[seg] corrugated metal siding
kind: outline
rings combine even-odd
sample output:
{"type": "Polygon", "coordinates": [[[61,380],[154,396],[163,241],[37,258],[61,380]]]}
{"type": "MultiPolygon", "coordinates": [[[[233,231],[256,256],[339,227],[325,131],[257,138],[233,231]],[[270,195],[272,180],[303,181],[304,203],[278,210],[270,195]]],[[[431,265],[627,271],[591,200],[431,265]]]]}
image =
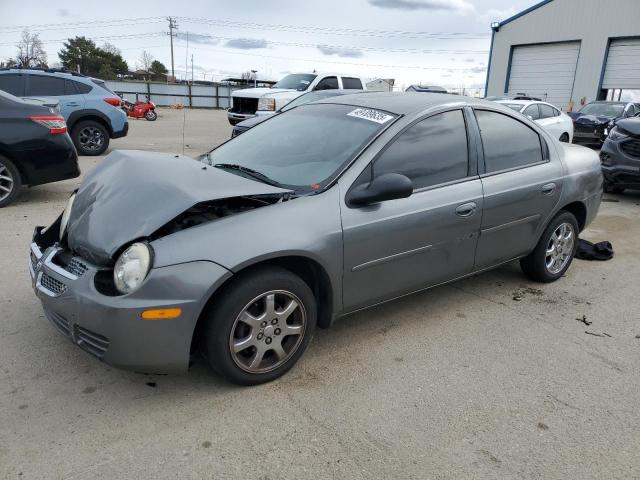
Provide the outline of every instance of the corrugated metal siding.
{"type": "Polygon", "coordinates": [[[609,49],[604,77],[602,87],[605,89],[640,89],[640,37],[632,39],[624,39],[612,40],[609,49]]]}
{"type": "Polygon", "coordinates": [[[511,66],[508,89],[508,94],[524,93],[538,97],[565,110],[571,99],[580,47],[580,42],[572,42],[521,46],[514,47],[511,66]]]}

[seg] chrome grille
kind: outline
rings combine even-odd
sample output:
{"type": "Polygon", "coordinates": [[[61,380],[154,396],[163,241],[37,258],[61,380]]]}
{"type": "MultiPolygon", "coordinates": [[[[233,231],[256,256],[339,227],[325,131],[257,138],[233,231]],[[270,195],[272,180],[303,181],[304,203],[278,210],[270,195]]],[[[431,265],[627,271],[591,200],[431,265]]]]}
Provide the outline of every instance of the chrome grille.
{"type": "Polygon", "coordinates": [[[52,258],[53,263],[61,267],[66,271],[77,277],[82,276],[88,269],[87,265],[83,261],[76,257],[74,257],[68,252],[61,252],[52,258]]]}
{"type": "Polygon", "coordinates": [[[53,277],[44,272],[42,272],[40,279],[40,285],[47,290],[54,294],[59,295],[65,292],[67,287],[66,285],[53,277]]]}
{"type": "Polygon", "coordinates": [[[103,336],[78,325],[75,325],[75,338],[78,345],[86,351],[99,358],[102,358],[108,349],[109,345],[109,340],[103,336]]]}
{"type": "Polygon", "coordinates": [[[640,139],[633,139],[626,141],[620,145],[620,148],[627,154],[634,157],[640,158],[640,139]]]}

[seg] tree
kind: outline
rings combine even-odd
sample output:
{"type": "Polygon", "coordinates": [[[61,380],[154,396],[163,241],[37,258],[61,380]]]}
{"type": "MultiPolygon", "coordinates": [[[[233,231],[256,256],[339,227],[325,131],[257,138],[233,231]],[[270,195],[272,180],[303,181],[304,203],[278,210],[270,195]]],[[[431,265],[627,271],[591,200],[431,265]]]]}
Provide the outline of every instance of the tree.
{"type": "Polygon", "coordinates": [[[5,61],[0,62],[0,68],[11,68],[17,66],[17,64],[16,60],[12,58],[9,58],[5,61]]]}
{"type": "Polygon", "coordinates": [[[28,30],[24,30],[22,33],[21,39],[17,45],[16,44],[17,50],[16,60],[18,65],[22,67],[47,67],[47,57],[38,34],[37,33],[31,34],[28,30]]]}
{"type": "Polygon", "coordinates": [[[150,70],[149,71],[155,74],[164,74],[168,73],[168,69],[166,68],[164,64],[157,60],[154,60],[151,64],[150,70]]]}
{"type": "Polygon", "coordinates": [[[113,55],[120,55],[121,57],[121,50],[112,44],[107,42],[102,45],[101,49],[106,52],[113,55]]]}
{"type": "Polygon", "coordinates": [[[145,51],[144,50],[141,54],[140,58],[140,62],[142,65],[142,69],[146,71],[150,71],[154,58],[153,57],[149,52],[145,51]]]}
{"type": "Polygon", "coordinates": [[[97,47],[93,41],[84,37],[76,37],[65,42],[63,49],[59,51],[58,55],[64,67],[71,70],[79,70],[81,73],[92,76],[97,76],[107,80],[116,78],[118,74],[124,74],[128,72],[128,66],[120,54],[116,52],[117,48],[107,44],[107,50],[97,47]]]}

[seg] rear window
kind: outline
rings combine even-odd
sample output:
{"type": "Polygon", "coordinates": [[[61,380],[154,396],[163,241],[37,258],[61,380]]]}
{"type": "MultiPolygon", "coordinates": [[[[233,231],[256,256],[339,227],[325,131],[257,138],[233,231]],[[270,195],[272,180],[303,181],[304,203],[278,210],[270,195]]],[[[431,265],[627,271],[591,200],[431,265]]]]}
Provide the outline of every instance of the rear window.
{"type": "Polygon", "coordinates": [[[12,74],[4,74],[0,75],[0,89],[11,94],[19,97],[24,95],[24,90],[23,75],[19,74],[12,74]]]}
{"type": "Polygon", "coordinates": [[[65,95],[65,80],[66,79],[52,76],[40,75],[36,75],[30,74],[28,80],[27,91],[26,96],[61,96],[65,95]]]}
{"type": "Polygon", "coordinates": [[[111,94],[116,95],[118,95],[110,89],[103,80],[96,79],[92,78],[91,81],[95,84],[111,93],[111,94]]]}
{"type": "Polygon", "coordinates": [[[360,80],[361,79],[350,77],[343,77],[342,80],[343,85],[343,89],[362,89],[362,84],[360,80]]]}

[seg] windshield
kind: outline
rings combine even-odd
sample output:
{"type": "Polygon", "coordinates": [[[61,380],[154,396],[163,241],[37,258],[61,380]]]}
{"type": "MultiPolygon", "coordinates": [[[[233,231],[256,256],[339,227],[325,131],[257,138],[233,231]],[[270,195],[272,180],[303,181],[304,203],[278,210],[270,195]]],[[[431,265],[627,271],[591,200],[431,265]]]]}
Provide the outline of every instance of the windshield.
{"type": "MultiPolygon", "coordinates": [[[[294,190],[298,193],[307,193],[320,190],[336,177],[341,170],[376,134],[391,124],[395,116],[386,112],[346,105],[326,104],[304,105],[270,119],[227,142],[208,154],[206,161],[212,165],[239,166],[257,173],[282,187],[294,190]]],[[[253,176],[236,168],[228,171],[240,175],[253,176]]]]}
{"type": "Polygon", "coordinates": [[[313,74],[292,74],[288,75],[276,83],[272,88],[276,88],[291,89],[299,91],[305,91],[311,83],[315,79],[317,75],[313,74]]]}
{"type": "Polygon", "coordinates": [[[624,104],[591,103],[583,107],[578,113],[613,118],[621,117],[624,109],[624,104]]]}
{"type": "Polygon", "coordinates": [[[502,104],[513,110],[520,112],[523,106],[522,104],[504,103],[502,104]]]}

